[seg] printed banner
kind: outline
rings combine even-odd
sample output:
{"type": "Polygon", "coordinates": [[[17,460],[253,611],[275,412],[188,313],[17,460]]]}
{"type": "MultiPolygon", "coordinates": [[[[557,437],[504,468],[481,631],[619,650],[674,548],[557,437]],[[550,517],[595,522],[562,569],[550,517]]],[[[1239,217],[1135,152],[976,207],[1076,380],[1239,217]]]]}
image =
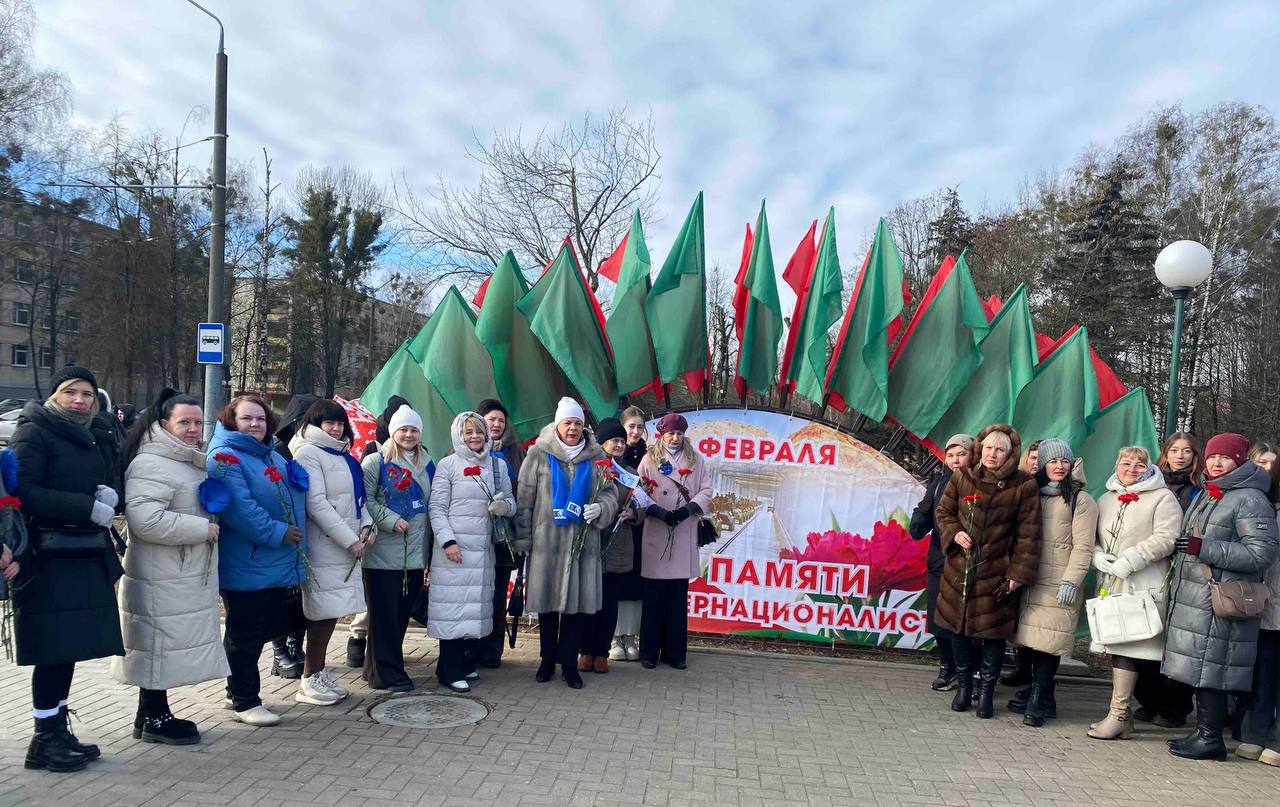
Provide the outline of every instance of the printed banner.
{"type": "Polygon", "coordinates": [[[821,423],[784,413],[726,408],[683,413],[689,422],[688,436],[709,464],[714,492],[711,511],[721,530],[721,540],[702,549],[701,576],[690,582],[688,601],[690,631],[920,649],[933,645],[925,626],[926,541],[913,541],[907,531],[908,516],[923,494],[922,486],[901,467],[866,444],[821,423]]]}

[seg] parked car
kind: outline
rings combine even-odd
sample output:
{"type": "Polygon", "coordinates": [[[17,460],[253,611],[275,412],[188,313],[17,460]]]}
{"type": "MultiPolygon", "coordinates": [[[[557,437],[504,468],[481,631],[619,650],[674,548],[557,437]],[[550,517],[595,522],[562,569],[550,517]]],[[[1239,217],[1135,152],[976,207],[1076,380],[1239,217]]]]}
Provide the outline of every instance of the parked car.
{"type": "Polygon", "coordinates": [[[0,400],[0,414],[14,410],[20,410],[26,403],[28,399],[14,398],[10,398],[8,399],[0,400]]]}
{"type": "Polygon", "coordinates": [[[18,419],[21,413],[21,409],[14,409],[0,414],[0,447],[8,445],[16,429],[18,419]]]}

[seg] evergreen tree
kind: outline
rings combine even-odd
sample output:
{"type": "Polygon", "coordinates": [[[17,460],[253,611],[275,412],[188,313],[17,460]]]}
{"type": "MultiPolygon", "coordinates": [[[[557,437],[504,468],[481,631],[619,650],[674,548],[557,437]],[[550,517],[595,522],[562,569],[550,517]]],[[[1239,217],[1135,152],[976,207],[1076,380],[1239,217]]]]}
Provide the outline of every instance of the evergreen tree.
{"type": "Polygon", "coordinates": [[[974,224],[964,209],[956,188],[947,188],[944,193],[944,202],[943,209],[939,216],[929,223],[928,228],[932,266],[940,265],[947,255],[959,256],[974,245],[975,231],[974,224]]]}

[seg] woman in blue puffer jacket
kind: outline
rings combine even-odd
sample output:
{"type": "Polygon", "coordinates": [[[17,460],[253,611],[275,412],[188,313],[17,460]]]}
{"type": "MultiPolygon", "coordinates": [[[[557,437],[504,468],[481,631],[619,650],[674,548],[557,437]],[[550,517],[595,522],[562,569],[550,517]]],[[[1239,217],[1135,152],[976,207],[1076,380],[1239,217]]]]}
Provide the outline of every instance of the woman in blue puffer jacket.
{"type": "Polygon", "coordinates": [[[206,455],[209,477],[224,482],[229,501],[220,515],[219,580],[226,615],[224,645],[230,670],[226,694],[238,720],[254,726],[276,725],[280,718],[261,704],[258,662],[264,644],[303,626],[299,588],[307,581],[304,543],[306,472],[271,448],[270,437],[275,431],[274,417],[265,401],[254,394],[234,397],[221,413],[206,455]]]}

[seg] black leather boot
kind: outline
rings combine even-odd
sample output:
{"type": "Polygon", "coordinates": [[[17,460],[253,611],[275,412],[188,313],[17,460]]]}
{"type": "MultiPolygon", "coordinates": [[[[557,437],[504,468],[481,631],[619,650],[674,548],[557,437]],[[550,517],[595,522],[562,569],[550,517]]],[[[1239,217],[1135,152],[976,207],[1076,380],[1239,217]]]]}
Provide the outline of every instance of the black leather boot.
{"type": "Polygon", "coordinates": [[[1005,645],[1004,641],[984,641],[980,652],[982,661],[979,673],[979,683],[976,696],[977,701],[976,714],[980,719],[989,719],[994,716],[994,691],[999,680],[1005,645]]]}
{"type": "Polygon", "coordinates": [[[1227,750],[1223,737],[1223,732],[1228,722],[1227,707],[1227,694],[1224,690],[1196,689],[1197,731],[1184,743],[1171,746],[1170,753],[1179,757],[1198,760],[1227,760],[1227,750]]]}
{"type": "Polygon", "coordinates": [[[1032,696],[1034,684],[1023,688],[1016,691],[1014,697],[1008,701],[1007,707],[1010,712],[1021,714],[1027,712],[1028,703],[1032,696]]]}
{"type": "Polygon", "coordinates": [[[272,675],[288,679],[301,679],[303,665],[301,661],[294,658],[291,653],[286,639],[280,638],[272,641],[273,652],[272,675]]]}
{"type": "Polygon", "coordinates": [[[305,665],[304,641],[305,631],[298,631],[287,636],[287,645],[290,657],[300,666],[305,665]]]}
{"type": "Polygon", "coordinates": [[[348,637],[345,665],[350,668],[360,668],[364,667],[366,648],[366,638],[348,637]]]}
{"type": "Polygon", "coordinates": [[[543,658],[535,675],[535,680],[540,683],[545,683],[550,681],[556,665],[555,659],[547,659],[543,658]]]}
{"type": "Polygon", "coordinates": [[[965,638],[956,637],[953,641],[953,649],[957,666],[956,685],[956,693],[953,697],[950,708],[954,711],[959,712],[967,711],[972,703],[974,687],[973,662],[974,650],[972,640],[965,638]]]}
{"type": "Polygon", "coordinates": [[[145,742],[174,745],[192,745],[199,742],[200,736],[195,723],[191,721],[178,719],[170,713],[155,717],[149,716],[144,718],[140,730],[134,736],[145,742]]]}
{"type": "Polygon", "coordinates": [[[70,722],[71,710],[65,706],[61,706],[59,715],[63,724],[63,730],[66,734],[68,747],[77,752],[83,754],[90,760],[95,760],[101,757],[100,748],[95,744],[81,743],[70,730],[70,722]]]}
{"type": "Polygon", "coordinates": [[[35,718],[35,734],[29,744],[24,764],[26,769],[43,769],[55,772],[73,772],[85,768],[89,762],[89,757],[72,749],[68,744],[70,734],[66,731],[63,716],[56,715],[50,718],[35,718]]]}

